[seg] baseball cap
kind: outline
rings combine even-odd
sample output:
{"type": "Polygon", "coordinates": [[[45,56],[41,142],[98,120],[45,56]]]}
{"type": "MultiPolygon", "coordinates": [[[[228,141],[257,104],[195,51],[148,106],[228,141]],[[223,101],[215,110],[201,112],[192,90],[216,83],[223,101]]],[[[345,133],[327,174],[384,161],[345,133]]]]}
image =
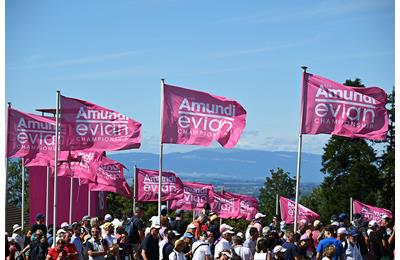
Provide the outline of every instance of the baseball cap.
{"type": "Polygon", "coordinates": [[[43,220],[45,218],[44,214],[40,213],[36,215],[36,220],[43,220]]]}
{"type": "Polygon", "coordinates": [[[339,227],[340,223],[337,221],[335,221],[331,223],[332,226],[336,226],[339,227]]]}
{"type": "Polygon", "coordinates": [[[237,235],[239,237],[244,238],[244,234],[242,232],[238,232],[237,235]]]}
{"type": "Polygon", "coordinates": [[[377,226],[378,225],[376,221],[375,220],[371,220],[370,222],[369,220],[368,226],[370,227],[377,226]]]}
{"type": "Polygon", "coordinates": [[[335,215],[332,215],[330,219],[332,224],[333,221],[334,222],[338,221],[338,219],[337,215],[333,214],[335,215]]]}
{"type": "Polygon", "coordinates": [[[188,238],[193,238],[194,237],[193,234],[187,232],[187,233],[184,234],[181,238],[181,239],[188,238]]]}
{"type": "Polygon", "coordinates": [[[220,227],[220,233],[222,233],[226,231],[226,230],[230,230],[234,229],[230,226],[224,223],[224,225],[223,223],[220,227]]]}
{"type": "Polygon", "coordinates": [[[82,218],[82,221],[90,221],[90,216],[86,215],[82,218]]]}
{"type": "Polygon", "coordinates": [[[349,233],[347,232],[346,228],[342,227],[337,230],[337,234],[345,234],[345,235],[349,233]]]}
{"type": "Polygon", "coordinates": [[[188,225],[187,229],[196,229],[196,226],[192,223],[188,225]]]}
{"type": "Polygon", "coordinates": [[[314,227],[319,227],[321,225],[321,221],[319,220],[315,220],[313,224],[314,227]]]}
{"type": "Polygon", "coordinates": [[[230,251],[226,250],[227,251],[222,251],[221,254],[228,256],[230,259],[232,256],[232,255],[230,251]]]}
{"type": "Polygon", "coordinates": [[[60,227],[62,228],[69,227],[69,224],[67,222],[63,222],[60,227]]]}
{"type": "Polygon", "coordinates": [[[59,229],[56,234],[58,235],[66,232],[65,230],[61,229],[59,229]]]}
{"type": "Polygon", "coordinates": [[[282,253],[286,251],[288,249],[281,247],[283,246],[278,245],[274,247],[273,252],[275,254],[280,253],[278,252],[282,252],[282,253]]]}
{"type": "Polygon", "coordinates": [[[349,235],[353,237],[354,237],[359,235],[357,231],[354,229],[353,229],[349,231],[349,235]]]}
{"type": "Polygon", "coordinates": [[[104,218],[106,221],[112,221],[113,219],[111,215],[110,214],[106,214],[104,218]]]}
{"type": "Polygon", "coordinates": [[[346,213],[341,213],[339,216],[339,221],[343,221],[348,219],[348,217],[346,213]]]}
{"type": "Polygon", "coordinates": [[[151,225],[150,229],[154,229],[153,228],[157,229],[161,229],[161,226],[157,223],[155,223],[151,225]]]}
{"type": "Polygon", "coordinates": [[[258,212],[255,216],[255,219],[257,219],[266,217],[267,216],[263,214],[259,212],[259,214],[258,212]]]}
{"type": "Polygon", "coordinates": [[[174,230],[171,231],[176,235],[174,236],[179,236],[180,234],[178,231],[174,230]]]}

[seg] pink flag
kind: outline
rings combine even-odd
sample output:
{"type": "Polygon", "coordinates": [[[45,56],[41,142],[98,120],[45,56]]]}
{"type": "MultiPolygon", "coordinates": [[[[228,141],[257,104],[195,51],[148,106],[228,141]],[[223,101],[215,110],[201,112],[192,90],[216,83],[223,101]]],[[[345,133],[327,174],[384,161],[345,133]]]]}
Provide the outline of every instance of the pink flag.
{"type": "MultiPolygon", "coordinates": [[[[142,169],[136,168],[136,179],[137,201],[157,201],[158,197],[159,171],[153,170],[142,169]]],[[[173,172],[162,172],[162,186],[161,193],[162,201],[170,200],[183,193],[183,184],[180,178],[176,176],[173,172]]]]}
{"type": "Polygon", "coordinates": [[[202,209],[205,203],[209,203],[213,208],[214,201],[213,186],[210,184],[205,184],[193,182],[183,182],[184,186],[184,190],[183,194],[175,197],[171,202],[170,208],[173,209],[191,210],[195,209],[198,210],[202,209]]]}
{"type": "Polygon", "coordinates": [[[219,193],[214,191],[214,206],[212,209],[213,212],[217,213],[218,217],[219,217],[223,219],[234,218],[239,218],[240,212],[240,202],[241,204],[240,198],[233,196],[230,194],[223,192],[225,193],[219,193]]]}
{"type": "Polygon", "coordinates": [[[132,194],[124,176],[124,170],[125,166],[118,162],[107,157],[103,157],[103,159],[98,164],[96,175],[96,182],[90,184],[90,190],[95,191],[107,191],[117,193],[129,199],[132,199],[132,194]]]}
{"type": "Polygon", "coordinates": [[[210,93],[196,91],[169,85],[164,85],[164,100],[162,120],[162,143],[186,144],[193,145],[209,146],[213,139],[217,141],[225,148],[231,148],[236,145],[245,126],[246,122],[246,110],[236,101],[222,97],[209,94],[210,93]]]}
{"type": "Polygon", "coordinates": [[[224,194],[230,195],[230,196],[238,198],[240,202],[240,207],[239,209],[237,218],[242,219],[250,220],[254,218],[257,213],[259,212],[258,207],[258,203],[257,199],[251,196],[247,195],[233,193],[224,191],[224,194]]]}
{"type": "Polygon", "coordinates": [[[52,118],[40,116],[22,112],[9,107],[8,112],[7,146],[7,150],[6,154],[7,158],[13,157],[16,158],[32,158],[39,157],[44,160],[54,160],[54,156],[55,150],[54,146],[55,134],[55,120],[52,118]]]}
{"type": "Polygon", "coordinates": [[[61,150],[76,150],[107,151],[122,150],[136,148],[140,147],[141,138],[140,134],[141,124],[115,111],[107,109],[97,105],[78,99],[61,96],[61,129],[63,130],[62,137],[64,141],[61,146],[61,150]]]}
{"type": "Polygon", "coordinates": [[[383,208],[380,208],[364,204],[356,200],[353,200],[353,202],[354,214],[358,213],[362,215],[365,220],[369,221],[374,220],[378,222],[381,221],[382,215],[386,215],[390,218],[394,217],[393,216],[391,211],[383,208]]]}
{"type": "MultiPolygon", "coordinates": [[[[279,201],[280,201],[281,215],[282,220],[286,222],[288,224],[292,224],[294,223],[295,211],[295,201],[293,201],[284,197],[280,196],[279,201]]],[[[316,213],[305,207],[300,204],[298,204],[298,221],[302,220],[303,219],[309,221],[307,222],[311,222],[315,220],[320,218],[320,216],[316,213]]]]}
{"type": "Polygon", "coordinates": [[[388,115],[385,106],[387,102],[387,95],[384,90],[377,87],[364,88],[358,87],[349,87],[316,75],[305,73],[304,76],[303,101],[305,104],[302,121],[303,123],[301,132],[304,134],[318,134],[322,133],[355,138],[365,138],[375,140],[385,140],[388,129],[388,115]]]}

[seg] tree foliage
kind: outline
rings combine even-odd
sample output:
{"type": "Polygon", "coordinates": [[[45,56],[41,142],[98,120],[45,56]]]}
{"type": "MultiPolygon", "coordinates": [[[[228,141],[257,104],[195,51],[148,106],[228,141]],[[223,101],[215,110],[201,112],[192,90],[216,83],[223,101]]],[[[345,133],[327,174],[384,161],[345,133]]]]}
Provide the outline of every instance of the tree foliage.
{"type": "Polygon", "coordinates": [[[276,171],[270,169],[271,177],[266,177],[266,179],[263,188],[260,189],[259,203],[260,211],[266,214],[266,220],[272,220],[273,215],[275,215],[276,209],[276,196],[279,195],[279,196],[292,197],[295,193],[295,188],[296,180],[293,178],[291,178],[289,172],[284,172],[284,170],[278,167],[276,171]]]}
{"type": "MultiPolygon", "coordinates": [[[[22,192],[21,194],[22,186],[22,160],[20,159],[17,160],[13,159],[8,159],[7,162],[7,202],[21,208],[22,192]]],[[[25,168],[25,177],[24,194],[25,210],[29,210],[29,202],[28,204],[29,198],[29,172],[28,168],[25,168]]]]}

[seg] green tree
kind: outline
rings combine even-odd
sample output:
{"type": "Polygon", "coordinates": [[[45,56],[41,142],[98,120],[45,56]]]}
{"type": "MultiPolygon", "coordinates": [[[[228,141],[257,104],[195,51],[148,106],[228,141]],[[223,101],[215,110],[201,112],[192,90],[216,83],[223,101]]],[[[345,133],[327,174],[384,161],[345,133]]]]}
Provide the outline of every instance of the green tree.
{"type": "Polygon", "coordinates": [[[276,196],[279,195],[279,196],[292,197],[295,193],[295,184],[296,182],[294,178],[290,177],[289,172],[284,172],[284,170],[278,167],[276,171],[270,169],[271,177],[266,177],[266,179],[263,188],[260,189],[260,193],[259,200],[260,211],[266,214],[266,221],[272,220],[273,215],[275,215],[276,200],[276,196]]]}
{"type": "MultiPolygon", "coordinates": [[[[7,162],[7,202],[21,208],[21,204],[22,194],[21,192],[22,188],[22,179],[21,175],[22,171],[22,159],[8,159],[7,162]]],[[[25,179],[24,193],[25,211],[29,211],[29,181],[28,174],[29,168],[25,168],[25,174],[24,181],[25,179]]]]}
{"type": "Polygon", "coordinates": [[[379,165],[380,175],[382,183],[382,187],[378,192],[377,204],[394,212],[395,206],[394,200],[395,196],[395,92],[394,87],[392,91],[388,98],[388,109],[389,123],[388,134],[383,154],[380,157],[380,161],[379,165]]]}

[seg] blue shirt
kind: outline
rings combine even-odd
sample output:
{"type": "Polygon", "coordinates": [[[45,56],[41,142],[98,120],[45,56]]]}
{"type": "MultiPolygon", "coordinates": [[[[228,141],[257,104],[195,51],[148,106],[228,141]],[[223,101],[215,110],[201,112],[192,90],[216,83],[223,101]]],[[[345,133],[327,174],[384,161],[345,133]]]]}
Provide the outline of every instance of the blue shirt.
{"type": "Polygon", "coordinates": [[[317,248],[317,252],[320,253],[321,256],[326,248],[331,245],[334,245],[336,249],[336,254],[333,259],[335,260],[339,260],[341,255],[343,254],[343,248],[342,243],[338,240],[334,238],[330,237],[324,239],[319,242],[317,248]]]}
{"type": "Polygon", "coordinates": [[[295,258],[295,257],[299,256],[299,250],[297,246],[294,243],[286,242],[282,244],[283,249],[284,248],[288,250],[285,251],[285,259],[290,260],[294,260],[295,258]]]}

